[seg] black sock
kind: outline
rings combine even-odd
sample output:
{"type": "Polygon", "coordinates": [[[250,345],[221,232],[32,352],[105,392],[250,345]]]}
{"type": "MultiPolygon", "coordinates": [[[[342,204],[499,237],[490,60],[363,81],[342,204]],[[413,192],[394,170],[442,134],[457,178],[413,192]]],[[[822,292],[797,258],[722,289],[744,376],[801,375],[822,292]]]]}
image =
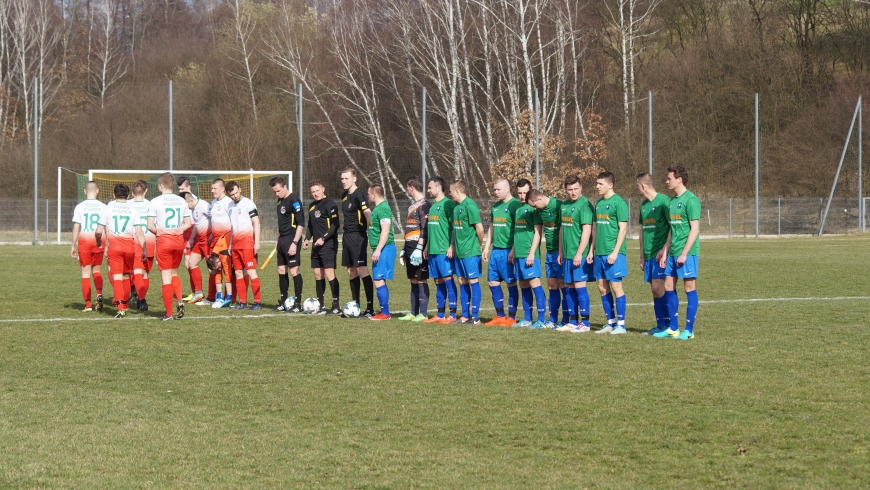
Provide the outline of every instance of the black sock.
{"type": "Polygon", "coordinates": [[[371,276],[364,276],[362,280],[367,300],[367,305],[366,309],[373,312],[374,290],[373,281],[371,276]]]}
{"type": "Polygon", "coordinates": [[[329,284],[332,295],[332,305],[333,309],[337,309],[339,301],[339,285],[338,280],[335,278],[331,280],[330,279],[329,284]]]}
{"type": "Polygon", "coordinates": [[[294,296],[296,297],[297,305],[302,299],[303,279],[301,274],[296,274],[298,275],[293,276],[294,290],[294,296]]]}
{"type": "Polygon", "coordinates": [[[353,301],[355,301],[359,306],[360,302],[360,287],[361,281],[359,276],[350,279],[350,288],[352,296],[353,301]]]}
{"type": "Polygon", "coordinates": [[[419,300],[419,289],[420,285],[417,283],[412,283],[411,286],[410,296],[411,314],[415,316],[419,314],[420,307],[419,300]]]}
{"type": "Polygon", "coordinates": [[[316,294],[317,298],[320,304],[322,308],[324,304],[324,294],[326,286],[326,279],[317,279],[316,282],[316,294]]]}
{"type": "Polygon", "coordinates": [[[282,306],[287,298],[287,295],[289,287],[289,278],[287,273],[282,273],[284,274],[279,273],[279,285],[281,297],[280,303],[282,306]]]}
{"type": "Polygon", "coordinates": [[[425,315],[423,316],[428,316],[429,292],[429,287],[428,282],[423,282],[425,283],[420,284],[419,307],[419,313],[425,315]]]}

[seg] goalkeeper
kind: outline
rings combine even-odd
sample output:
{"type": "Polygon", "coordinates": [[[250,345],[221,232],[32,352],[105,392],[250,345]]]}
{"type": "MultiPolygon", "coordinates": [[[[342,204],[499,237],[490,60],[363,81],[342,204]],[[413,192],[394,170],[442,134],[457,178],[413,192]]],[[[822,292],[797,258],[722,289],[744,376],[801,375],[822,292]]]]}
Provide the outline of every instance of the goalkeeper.
{"type": "Polygon", "coordinates": [[[411,308],[409,313],[398,319],[408,321],[421,322],[427,319],[427,314],[429,299],[429,291],[428,280],[429,276],[428,261],[424,250],[427,239],[427,231],[428,215],[431,204],[426,200],[423,193],[421,179],[412,176],[406,183],[406,189],[408,194],[413,200],[407,212],[404,238],[405,244],[400,256],[400,261],[404,261],[407,272],[407,276],[411,283],[410,302],[411,308]]]}

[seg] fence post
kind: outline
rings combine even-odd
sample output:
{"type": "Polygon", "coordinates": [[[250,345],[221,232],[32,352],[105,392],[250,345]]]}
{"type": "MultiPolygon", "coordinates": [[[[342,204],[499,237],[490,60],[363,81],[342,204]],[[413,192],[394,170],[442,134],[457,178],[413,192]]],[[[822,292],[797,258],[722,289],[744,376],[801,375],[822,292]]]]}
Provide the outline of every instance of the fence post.
{"type": "Polygon", "coordinates": [[[781,197],[778,197],[778,217],[777,221],[778,225],[778,235],[781,235],[781,197]]]}
{"type": "Polygon", "coordinates": [[[49,236],[49,201],[46,197],[45,202],[45,242],[46,246],[48,244],[49,236]]]}
{"type": "Polygon", "coordinates": [[[729,198],[729,203],[728,224],[729,222],[728,230],[728,234],[729,238],[732,238],[732,219],[733,215],[732,212],[733,202],[733,198],[729,198]]]}
{"type": "Polygon", "coordinates": [[[33,83],[33,162],[34,166],[33,183],[33,201],[34,205],[33,216],[33,245],[37,245],[38,241],[38,150],[38,146],[40,126],[39,115],[39,91],[38,78],[35,77],[33,83]]]}

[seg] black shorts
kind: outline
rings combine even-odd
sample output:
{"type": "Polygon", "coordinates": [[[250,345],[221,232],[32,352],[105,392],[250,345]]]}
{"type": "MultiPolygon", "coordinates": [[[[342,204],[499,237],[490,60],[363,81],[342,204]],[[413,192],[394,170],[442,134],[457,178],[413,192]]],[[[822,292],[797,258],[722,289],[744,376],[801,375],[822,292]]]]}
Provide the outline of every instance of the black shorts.
{"type": "Polygon", "coordinates": [[[301,244],[301,240],[296,243],[297,253],[294,255],[289,255],[288,251],[293,241],[294,236],[280,236],[278,240],[276,256],[277,255],[277,266],[296,267],[300,265],[299,254],[302,249],[301,244]]]}
{"type": "Polygon", "coordinates": [[[329,240],[321,246],[312,248],[311,257],[311,268],[336,269],[337,249],[337,240],[329,240]]]}
{"type": "Polygon", "coordinates": [[[368,257],[367,244],[368,238],[366,234],[352,233],[344,233],[342,241],[342,260],[341,265],[345,267],[353,267],[366,266],[368,257]]]}
{"type": "Polygon", "coordinates": [[[416,248],[416,243],[412,242],[411,247],[405,246],[404,251],[404,258],[406,269],[408,279],[414,279],[424,281],[429,279],[429,273],[428,260],[424,259],[421,265],[417,266],[411,264],[410,257],[413,252],[416,248]]]}

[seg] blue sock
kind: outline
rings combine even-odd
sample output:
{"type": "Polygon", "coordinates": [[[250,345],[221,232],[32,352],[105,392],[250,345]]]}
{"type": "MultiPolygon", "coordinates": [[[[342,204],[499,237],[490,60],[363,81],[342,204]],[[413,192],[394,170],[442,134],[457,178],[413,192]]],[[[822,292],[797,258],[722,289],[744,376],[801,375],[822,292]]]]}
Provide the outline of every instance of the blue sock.
{"type": "Polygon", "coordinates": [[[580,288],[575,288],[578,303],[577,308],[578,312],[581,317],[581,323],[589,327],[589,322],[588,318],[590,314],[591,300],[586,287],[582,287],[580,288]]]}
{"type": "Polygon", "coordinates": [[[518,288],[516,284],[508,286],[508,316],[514,318],[516,315],[519,296],[518,288]]]}
{"type": "Polygon", "coordinates": [[[549,289],[549,310],[550,312],[549,321],[555,324],[558,320],[558,316],[559,310],[561,303],[561,291],[558,289],[549,289]]]}
{"type": "Polygon", "coordinates": [[[613,308],[611,302],[612,295],[608,294],[601,297],[602,301],[602,306],[607,320],[609,325],[611,322],[613,313],[612,312],[613,308]]]}
{"type": "Polygon", "coordinates": [[[466,283],[467,284],[460,284],[460,298],[461,304],[462,316],[469,319],[469,304],[471,297],[471,290],[470,285],[466,283]]]}
{"type": "Polygon", "coordinates": [[[224,296],[223,293],[224,292],[220,292],[216,293],[216,300],[214,301],[222,301],[224,296]]]}
{"type": "Polygon", "coordinates": [[[533,294],[531,288],[526,287],[521,289],[522,297],[522,303],[524,314],[524,320],[528,321],[532,321],[532,314],[531,310],[532,308],[533,294]]]}
{"type": "Polygon", "coordinates": [[[546,297],[542,286],[538,286],[533,288],[535,298],[535,302],[537,309],[537,321],[544,322],[546,318],[546,297]]]}
{"type": "Polygon", "coordinates": [[[501,285],[495,286],[490,285],[494,306],[496,311],[496,315],[500,317],[504,317],[504,295],[502,290],[501,285]]]}
{"type": "Polygon", "coordinates": [[[229,294],[225,296],[225,300],[230,303],[232,303],[232,296],[233,295],[229,294]]]}
{"type": "Polygon", "coordinates": [[[616,320],[615,304],[614,297],[612,291],[607,294],[609,302],[610,308],[610,314],[608,318],[608,320],[613,320],[614,324],[616,320]]]}
{"type": "Polygon", "coordinates": [[[445,314],[445,303],[448,293],[448,287],[446,283],[436,283],[436,301],[438,313],[437,312],[437,317],[444,318],[445,314]]]}
{"type": "Polygon", "coordinates": [[[416,283],[412,283],[411,286],[410,300],[411,308],[411,314],[415,315],[415,316],[419,314],[420,310],[419,296],[420,284],[416,283]]]}
{"type": "Polygon", "coordinates": [[[565,286],[562,290],[562,323],[568,323],[571,319],[574,314],[574,299],[571,295],[571,288],[565,286]]]}
{"type": "Polygon", "coordinates": [[[626,315],[627,299],[625,293],[623,295],[615,299],[616,303],[616,309],[617,319],[620,325],[624,325],[626,315]]]}
{"type": "Polygon", "coordinates": [[[679,300],[676,291],[666,291],[665,295],[669,320],[669,330],[678,330],[679,328],[678,316],[679,304],[679,300]]]}
{"type": "Polygon", "coordinates": [[[471,319],[479,319],[479,311],[481,303],[482,297],[482,292],[481,287],[479,282],[475,282],[470,285],[471,293],[471,319]]]}
{"type": "Polygon", "coordinates": [[[697,291],[686,292],[687,300],[686,319],[685,330],[693,333],[693,330],[699,302],[698,298],[697,291]]]}
{"type": "Polygon", "coordinates": [[[388,316],[390,315],[389,308],[389,291],[387,285],[383,285],[376,288],[376,292],[379,303],[383,314],[388,316]]]}
{"type": "Polygon", "coordinates": [[[451,276],[448,280],[444,281],[447,286],[448,298],[449,308],[451,312],[455,312],[457,307],[457,289],[456,285],[451,276]]]}
{"type": "MultiPolygon", "coordinates": [[[[667,315],[662,313],[663,308],[664,296],[660,298],[653,297],[654,310],[656,321],[656,326],[661,328],[664,324],[664,319],[667,315]]],[[[664,308],[666,308],[665,304],[664,308]]]]}

